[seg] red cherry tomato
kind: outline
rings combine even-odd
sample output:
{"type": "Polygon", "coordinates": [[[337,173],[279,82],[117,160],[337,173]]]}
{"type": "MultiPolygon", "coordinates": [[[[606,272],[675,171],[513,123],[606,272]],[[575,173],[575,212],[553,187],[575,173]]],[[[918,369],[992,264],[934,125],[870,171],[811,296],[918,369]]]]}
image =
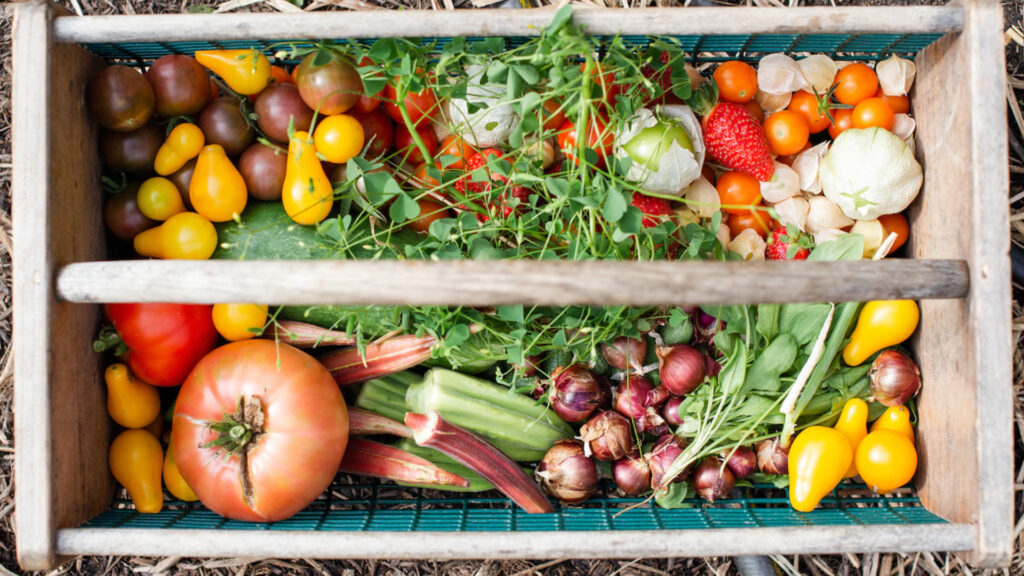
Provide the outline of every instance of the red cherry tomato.
{"type": "Polygon", "coordinates": [[[126,361],[133,374],[143,381],[156,386],[176,386],[182,383],[199,360],[216,346],[217,334],[212,318],[212,306],[163,303],[118,303],[106,305],[106,313],[127,349],[126,361]]]}
{"type": "MultiPolygon", "coordinates": [[[[599,165],[611,153],[614,142],[614,134],[608,127],[606,119],[599,115],[592,115],[589,120],[590,127],[587,131],[584,145],[597,153],[599,165]]],[[[577,152],[579,144],[577,127],[570,119],[563,123],[557,138],[558,145],[567,158],[578,164],[577,152]]]]}
{"type": "Polygon", "coordinates": [[[389,82],[384,89],[384,109],[398,125],[406,123],[402,114],[403,108],[408,115],[411,123],[416,127],[424,119],[431,120],[439,110],[439,103],[433,90],[427,87],[419,92],[409,92],[402,102],[397,102],[398,92],[394,84],[389,82]]]}
{"type": "MultiPolygon", "coordinates": [[[[417,165],[426,162],[421,149],[415,142],[411,133],[404,124],[398,123],[395,127],[395,147],[396,151],[400,156],[404,156],[412,164],[417,165]]],[[[431,126],[428,125],[415,128],[418,134],[431,158],[436,157],[438,146],[436,135],[431,126]]]]}

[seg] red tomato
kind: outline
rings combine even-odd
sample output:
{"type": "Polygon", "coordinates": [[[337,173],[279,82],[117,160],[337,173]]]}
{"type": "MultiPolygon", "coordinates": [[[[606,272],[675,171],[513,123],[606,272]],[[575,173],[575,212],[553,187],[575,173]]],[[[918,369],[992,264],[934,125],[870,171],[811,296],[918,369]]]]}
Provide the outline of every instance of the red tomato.
{"type": "Polygon", "coordinates": [[[809,92],[801,90],[794,93],[787,108],[789,110],[798,113],[804,117],[808,124],[811,135],[821,132],[829,127],[830,122],[827,114],[823,114],[819,112],[819,101],[816,95],[809,92]]]}
{"type": "MultiPolygon", "coordinates": [[[[594,150],[598,156],[598,164],[603,163],[604,159],[611,153],[614,142],[614,133],[608,128],[606,119],[598,115],[590,117],[590,126],[587,132],[585,146],[594,150]]],[[[570,120],[566,120],[563,124],[557,137],[559,147],[567,158],[578,164],[576,153],[578,146],[578,132],[574,123],[570,120]]]]}
{"type": "Polygon", "coordinates": [[[895,115],[892,106],[883,98],[872,97],[864,100],[857,104],[853,110],[851,120],[853,127],[862,129],[866,128],[879,127],[890,131],[893,127],[895,115]]]}
{"type": "MultiPolygon", "coordinates": [[[[380,99],[376,96],[368,96],[364,92],[349,111],[349,113],[354,112],[366,113],[377,109],[381,103],[380,99]]],[[[363,57],[359,64],[361,66],[369,66],[373,65],[372,60],[367,57],[363,57]]],[[[379,76],[380,72],[373,72],[372,75],[379,76]]]]}
{"type": "Polygon", "coordinates": [[[834,96],[838,102],[853,106],[864,100],[873,96],[878,89],[878,80],[875,71],[865,64],[861,63],[855,63],[847,66],[838,71],[834,83],[835,87],[834,96]]]}
{"type": "Polygon", "coordinates": [[[337,472],[348,441],[348,416],[345,402],[331,374],[311,356],[284,343],[258,339],[225,344],[203,358],[183,385],[176,400],[170,443],[181,475],[206,507],[223,516],[244,521],[267,522],[283,520],[302,510],[328,487],[337,472]],[[242,478],[249,480],[243,488],[242,478]],[[218,441],[224,445],[210,446],[218,441]]]}
{"type": "Polygon", "coordinates": [[[449,155],[458,159],[447,167],[453,169],[464,169],[468,160],[475,152],[473,148],[459,136],[455,134],[450,134],[442,141],[438,155],[440,156],[449,155]]]}
{"type": "MultiPolygon", "coordinates": [[[[595,62],[591,72],[591,95],[598,98],[606,103],[610,105],[614,105],[616,100],[619,95],[626,93],[627,89],[624,85],[615,83],[616,77],[615,72],[610,70],[606,72],[601,63],[595,62]]],[[[586,72],[586,63],[580,63],[580,72],[586,72]]]]}
{"type": "Polygon", "coordinates": [[[910,101],[908,95],[894,96],[890,96],[883,93],[880,87],[874,96],[874,97],[883,99],[890,104],[895,114],[907,114],[910,110],[910,101]]]}
{"type": "Polygon", "coordinates": [[[428,87],[416,93],[409,92],[401,103],[397,103],[398,93],[393,83],[388,83],[384,90],[384,109],[398,125],[406,123],[401,113],[403,109],[408,113],[411,123],[416,126],[425,118],[432,119],[439,109],[439,103],[433,90],[428,87]]]}
{"type": "Polygon", "coordinates": [[[365,141],[369,145],[366,154],[368,159],[378,158],[390,152],[394,144],[395,138],[395,126],[389,116],[379,109],[366,113],[349,113],[359,121],[363,128],[365,141]]]}
{"type": "MultiPolygon", "coordinates": [[[[418,165],[423,163],[427,160],[423,156],[423,152],[416,144],[411,133],[404,124],[398,123],[395,127],[395,149],[398,154],[405,157],[410,163],[418,165]]],[[[425,146],[431,158],[436,156],[438,148],[438,143],[436,135],[431,126],[427,125],[416,128],[417,133],[425,146]]]]}
{"type": "Polygon", "coordinates": [[[829,134],[832,139],[834,139],[845,130],[853,127],[852,123],[853,109],[836,109],[832,111],[833,120],[828,129],[829,134]]]}
{"type": "Polygon", "coordinates": [[[741,215],[750,212],[750,207],[759,204],[761,200],[760,183],[755,177],[744,172],[731,171],[720,174],[716,186],[722,206],[721,211],[734,215],[741,215]]]}
{"type": "Polygon", "coordinates": [[[555,100],[545,100],[543,104],[543,109],[542,116],[543,122],[542,126],[544,131],[553,131],[558,129],[563,125],[566,120],[566,116],[561,109],[562,104],[555,100]]]}
{"type": "Polygon", "coordinates": [[[199,360],[216,346],[217,333],[212,320],[212,306],[163,303],[119,303],[106,305],[106,313],[127,349],[125,360],[134,375],[147,383],[158,386],[176,386],[182,383],[199,360]]]}
{"type": "Polygon", "coordinates": [[[420,215],[416,218],[408,221],[407,226],[413,230],[420,233],[428,234],[430,224],[437,220],[449,217],[451,217],[451,210],[446,206],[432,199],[426,198],[422,198],[417,200],[420,210],[420,215]]]}
{"type": "Polygon", "coordinates": [[[753,100],[757,91],[757,72],[747,63],[740,61],[728,61],[717,67],[713,74],[713,79],[719,90],[720,100],[730,102],[742,104],[753,100]]]}

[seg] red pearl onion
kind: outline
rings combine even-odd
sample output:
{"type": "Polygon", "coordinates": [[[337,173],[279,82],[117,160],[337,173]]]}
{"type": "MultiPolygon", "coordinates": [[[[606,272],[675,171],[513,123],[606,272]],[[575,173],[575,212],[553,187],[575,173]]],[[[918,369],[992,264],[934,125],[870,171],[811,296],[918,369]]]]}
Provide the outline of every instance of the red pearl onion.
{"type": "Polygon", "coordinates": [[[663,386],[673,395],[682,396],[691,392],[704,381],[706,375],[705,356],[694,348],[684,344],[676,344],[678,345],[658,347],[656,353],[659,359],[659,373],[663,386]]]}
{"type": "Polygon", "coordinates": [[[733,450],[725,450],[722,454],[723,459],[727,457],[726,464],[728,468],[736,478],[742,480],[754,472],[757,468],[757,455],[753,449],[748,446],[741,446],[733,450]]]}
{"type": "Polygon", "coordinates": [[[629,496],[638,496],[651,489],[651,470],[645,458],[634,456],[629,456],[613,462],[612,469],[613,477],[620,491],[629,496]]]}
{"type": "Polygon", "coordinates": [[[758,468],[762,473],[775,475],[788,474],[788,449],[782,447],[777,438],[774,438],[762,441],[757,444],[757,460],[758,468]]]}
{"type": "Polygon", "coordinates": [[[598,478],[597,466],[593,460],[585,456],[582,443],[573,440],[560,440],[551,447],[536,468],[536,474],[543,488],[551,495],[563,502],[570,503],[578,503],[586,500],[597,490],[598,478]]]}
{"type": "Polygon", "coordinates": [[[683,400],[682,398],[673,396],[668,399],[664,405],[662,411],[663,418],[668,425],[675,426],[681,425],[684,422],[679,414],[678,410],[683,400]]]}
{"type": "Polygon", "coordinates": [[[650,405],[651,395],[653,388],[649,380],[639,375],[627,374],[626,379],[617,386],[613,399],[613,403],[615,410],[627,417],[635,419],[641,419],[646,415],[647,409],[650,405]]]}
{"type": "Polygon", "coordinates": [[[624,337],[619,337],[612,342],[601,345],[602,354],[609,365],[618,370],[629,370],[639,372],[642,368],[647,351],[646,341],[642,338],[637,339],[624,337]]]}
{"type": "MultiPolygon", "coordinates": [[[[651,470],[651,487],[657,491],[667,485],[665,481],[666,473],[687,446],[680,437],[670,434],[665,434],[660,437],[654,445],[651,451],[647,456],[649,466],[651,470]]],[[[673,479],[672,483],[683,481],[689,472],[688,467],[673,479]]]]}
{"type": "Polygon", "coordinates": [[[628,420],[618,412],[612,411],[603,411],[593,417],[580,428],[581,440],[589,454],[602,461],[614,461],[636,452],[637,447],[632,434],[632,428],[628,420]]]}
{"type": "Polygon", "coordinates": [[[890,407],[903,405],[908,400],[919,392],[921,385],[920,371],[914,361],[905,354],[892,349],[881,352],[872,364],[869,374],[871,391],[874,399],[886,406],[890,407]]]}
{"type": "Polygon", "coordinates": [[[692,482],[697,493],[709,502],[713,503],[717,499],[727,496],[736,483],[733,473],[717,458],[711,457],[702,461],[693,474],[692,482]]]}
{"type": "Polygon", "coordinates": [[[599,407],[607,401],[608,393],[607,389],[608,385],[603,377],[592,372],[581,365],[577,364],[564,369],[557,373],[552,384],[551,399],[551,405],[556,414],[566,421],[573,423],[584,421],[599,407]]]}

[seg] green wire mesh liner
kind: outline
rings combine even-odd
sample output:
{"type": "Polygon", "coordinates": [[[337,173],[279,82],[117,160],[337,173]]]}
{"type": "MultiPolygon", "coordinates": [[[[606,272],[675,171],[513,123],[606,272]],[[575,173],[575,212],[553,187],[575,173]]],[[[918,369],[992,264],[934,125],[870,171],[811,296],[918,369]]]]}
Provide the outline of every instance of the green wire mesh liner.
{"type": "Polygon", "coordinates": [[[686,508],[664,509],[641,498],[612,498],[614,487],[611,483],[603,483],[599,495],[578,506],[561,506],[556,501],[554,514],[527,514],[495,491],[466,496],[384,483],[347,484],[336,482],[321,498],[290,519],[274,523],[253,523],[228,520],[206,509],[200,503],[167,502],[159,514],[139,514],[128,500],[119,497],[113,508],[88,522],[84,527],[105,528],[349,531],[447,531],[470,532],[651,530],[842,525],[901,524],[933,524],[946,522],[922,507],[917,497],[900,495],[880,496],[871,494],[863,485],[844,483],[810,513],[801,513],[790,508],[786,492],[764,484],[741,490],[744,497],[721,500],[712,506],[697,497],[685,500],[686,508]]]}
{"type": "MultiPolygon", "coordinates": [[[[942,34],[867,34],[859,35],[837,34],[759,34],[755,35],[697,35],[675,36],[684,51],[697,62],[712,62],[736,59],[756,61],[766,54],[780,52],[794,54],[824,53],[837,60],[857,60],[876,61],[894,54],[910,58],[939,38],[942,34]]],[[[290,44],[299,47],[312,46],[309,40],[273,41],[260,40],[115,43],[91,43],[86,46],[98,55],[111,60],[127,60],[145,64],[169,53],[190,54],[200,50],[258,48],[269,56],[282,46],[290,44]]],[[[646,46],[650,38],[643,36],[623,36],[625,45],[646,46]]],[[[527,39],[519,37],[505,38],[506,47],[512,48],[520,45],[527,39]]],[[[442,48],[451,39],[445,38],[423,39],[423,43],[436,42],[442,48]]],[[[601,37],[601,41],[609,41],[609,37],[601,37]]],[[[469,42],[481,38],[467,38],[469,42]]]]}

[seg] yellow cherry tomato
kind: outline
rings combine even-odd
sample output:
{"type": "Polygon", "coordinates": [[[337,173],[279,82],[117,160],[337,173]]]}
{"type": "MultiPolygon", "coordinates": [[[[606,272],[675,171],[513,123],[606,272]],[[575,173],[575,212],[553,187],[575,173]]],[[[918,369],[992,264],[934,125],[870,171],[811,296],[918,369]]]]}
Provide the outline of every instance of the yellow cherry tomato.
{"type": "Polygon", "coordinates": [[[888,430],[899,433],[907,437],[911,442],[915,442],[915,435],[911,421],[911,417],[909,409],[905,406],[901,406],[889,407],[870,427],[871,432],[879,430],[888,430]]]}
{"type": "Polygon", "coordinates": [[[182,501],[191,502],[197,501],[198,497],[191,488],[182,476],[174,459],[172,448],[168,445],[163,465],[163,478],[164,484],[168,491],[175,497],[182,501]]]}
{"type": "Polygon", "coordinates": [[[205,137],[202,131],[197,125],[189,123],[183,123],[172,129],[165,141],[158,150],[154,163],[154,169],[159,175],[164,176],[172,174],[181,168],[190,160],[200,154],[205,144],[205,137]]]}
{"type": "Polygon", "coordinates": [[[174,183],[166,178],[160,177],[152,177],[142,183],[137,194],[137,201],[140,211],[146,216],[154,220],[163,221],[186,210],[180,193],[174,183]]]}
{"type": "Polygon", "coordinates": [[[209,145],[204,148],[198,157],[189,187],[190,200],[194,210],[212,222],[222,222],[230,220],[243,211],[247,202],[247,188],[243,177],[227,156],[221,145],[209,145]]]}
{"type": "Polygon", "coordinates": [[[850,366],[858,366],[875,353],[885,348],[899,344],[909,338],[917,327],[919,319],[919,308],[914,300],[895,300],[893,301],[872,301],[865,304],[860,313],[856,326],[848,344],[843,351],[843,359],[850,366]]]}
{"type": "Polygon", "coordinates": [[[810,512],[816,507],[820,500],[835,488],[843,478],[853,460],[853,451],[847,437],[838,430],[821,426],[812,426],[802,431],[795,439],[790,447],[788,469],[790,480],[789,492],[791,507],[802,512],[810,512]]]}
{"type": "Polygon", "coordinates": [[[111,471],[117,481],[126,488],[139,513],[159,513],[163,504],[163,495],[161,482],[163,459],[163,453],[159,441],[149,432],[143,429],[131,429],[123,432],[114,439],[109,451],[108,460],[111,471]]]}
{"type": "MultiPolygon", "coordinates": [[[[839,418],[834,427],[844,435],[850,443],[852,449],[855,453],[858,445],[867,434],[868,405],[864,400],[857,398],[852,398],[845,403],[839,418]]],[[[857,475],[855,463],[851,463],[843,478],[851,478],[857,475]]]]}
{"type": "Polygon", "coordinates": [[[314,132],[314,141],[316,150],[325,157],[327,161],[337,164],[343,164],[360,153],[365,143],[365,137],[364,130],[360,122],[353,117],[345,114],[339,114],[326,117],[318,124],[314,132]]]}
{"type": "Polygon", "coordinates": [[[160,398],[156,387],[139,380],[132,375],[126,365],[119,363],[115,363],[107,368],[104,375],[107,388],[107,407],[109,415],[118,424],[126,428],[144,428],[155,420],[160,413],[160,398]]]}
{"type": "Polygon", "coordinates": [[[234,341],[251,339],[259,334],[266,324],[268,315],[268,306],[256,304],[217,304],[213,306],[212,316],[215,328],[225,340],[234,341]]]}
{"type": "Polygon", "coordinates": [[[217,233],[215,227],[204,216],[191,212],[184,212],[175,215],[159,226],[144,231],[135,236],[133,242],[136,252],[142,256],[166,259],[180,259],[203,260],[210,258],[217,247],[217,233]]]}
{"type": "Polygon", "coordinates": [[[902,434],[889,430],[877,430],[870,433],[862,440],[856,452],[856,467],[862,479],[873,491],[884,494],[906,485],[915,475],[917,464],[917,453],[913,442],[902,434]]]}
{"type": "Polygon", "coordinates": [[[251,95],[259,93],[268,85],[272,76],[272,68],[268,58],[261,52],[255,49],[233,49],[231,50],[215,50],[197,51],[194,55],[196,60],[202,65],[219,76],[232,90],[243,95],[251,95]]]}
{"type": "Polygon", "coordinates": [[[282,202],[286,212],[295,222],[305,225],[315,224],[326,218],[333,204],[333,188],[325,173],[320,161],[316,155],[313,140],[307,132],[297,130],[290,139],[284,184],[282,190],[282,202]]]}

